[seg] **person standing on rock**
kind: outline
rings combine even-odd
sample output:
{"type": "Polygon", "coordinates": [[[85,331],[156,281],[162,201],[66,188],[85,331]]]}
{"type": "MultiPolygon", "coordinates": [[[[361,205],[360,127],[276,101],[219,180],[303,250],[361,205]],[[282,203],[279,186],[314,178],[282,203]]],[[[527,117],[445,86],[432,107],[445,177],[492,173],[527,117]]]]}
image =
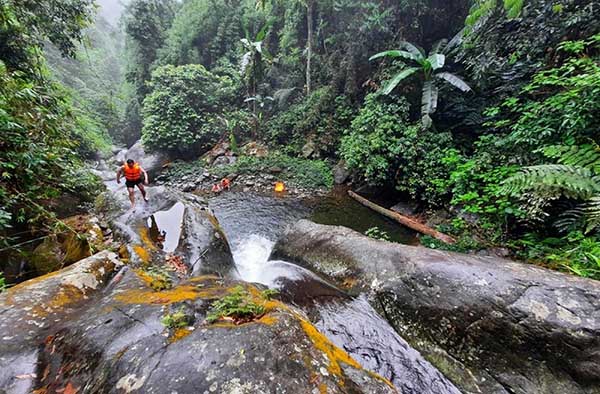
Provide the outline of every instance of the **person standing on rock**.
{"type": "Polygon", "coordinates": [[[148,202],[144,185],[148,185],[148,174],[138,163],[131,159],[128,159],[126,163],[117,172],[117,183],[121,184],[121,176],[125,176],[126,181],[126,185],[131,203],[131,207],[135,208],[135,202],[134,187],[137,186],[141,193],[145,202],[148,202]],[[144,177],[142,180],[142,174],[144,177]]]}

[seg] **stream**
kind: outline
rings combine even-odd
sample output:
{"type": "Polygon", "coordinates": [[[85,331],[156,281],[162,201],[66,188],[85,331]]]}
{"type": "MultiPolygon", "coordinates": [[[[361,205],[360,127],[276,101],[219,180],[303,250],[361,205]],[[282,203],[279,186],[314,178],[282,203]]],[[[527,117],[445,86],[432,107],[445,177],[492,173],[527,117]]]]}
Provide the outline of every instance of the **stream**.
{"type": "Polygon", "coordinates": [[[211,199],[209,205],[228,237],[240,280],[259,283],[280,290],[285,301],[292,302],[304,309],[322,333],[326,335],[333,343],[347,352],[364,367],[388,379],[404,393],[437,394],[461,392],[403,339],[393,329],[373,308],[364,296],[351,298],[306,269],[284,261],[268,261],[275,242],[286,226],[302,218],[307,218],[325,224],[345,225],[363,233],[368,228],[377,226],[387,232],[392,239],[413,244],[416,239],[414,234],[372,213],[349,198],[345,193],[338,192],[317,201],[304,202],[283,197],[230,192],[211,199]]]}

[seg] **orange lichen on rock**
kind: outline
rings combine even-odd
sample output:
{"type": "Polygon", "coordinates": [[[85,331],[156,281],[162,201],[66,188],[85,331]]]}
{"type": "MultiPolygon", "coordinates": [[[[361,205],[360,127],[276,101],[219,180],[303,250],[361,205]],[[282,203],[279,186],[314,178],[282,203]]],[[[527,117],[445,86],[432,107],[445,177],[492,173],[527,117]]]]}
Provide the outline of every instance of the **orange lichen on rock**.
{"type": "Polygon", "coordinates": [[[272,315],[263,315],[258,321],[259,323],[264,324],[270,326],[274,325],[278,321],[277,317],[276,317],[272,315]]]}
{"type": "Polygon", "coordinates": [[[60,310],[83,299],[85,295],[79,288],[71,285],[65,285],[59,289],[53,297],[48,301],[44,303],[39,303],[31,307],[29,314],[36,317],[45,317],[55,311],[60,310]]]}
{"type": "Polygon", "coordinates": [[[221,279],[217,276],[213,275],[202,275],[200,276],[194,277],[187,280],[188,282],[193,283],[203,282],[210,281],[215,281],[221,279]]]}
{"type": "Polygon", "coordinates": [[[142,262],[146,264],[150,262],[150,253],[141,245],[134,245],[133,248],[136,253],[141,260],[142,262]]]}
{"type": "Polygon", "coordinates": [[[192,333],[192,330],[188,329],[190,328],[179,328],[174,331],[172,335],[168,338],[169,343],[173,343],[178,341],[186,337],[192,333]]]}
{"type": "Polygon", "coordinates": [[[326,355],[329,361],[328,371],[335,376],[342,377],[342,370],[340,362],[358,369],[362,369],[362,367],[343,350],[334,345],[326,336],[321,333],[309,322],[301,318],[300,322],[304,331],[315,347],[326,355]]]}
{"type": "Polygon", "coordinates": [[[157,248],[155,244],[151,238],[147,227],[143,226],[142,225],[139,229],[139,233],[143,246],[151,250],[156,250],[157,248]]]}
{"type": "Polygon", "coordinates": [[[85,295],[82,290],[75,286],[71,285],[64,285],[58,292],[50,301],[47,305],[53,309],[58,309],[69,305],[83,299],[85,295]]]}
{"type": "Polygon", "coordinates": [[[200,298],[202,295],[195,286],[187,285],[183,285],[176,288],[160,292],[149,290],[140,290],[138,289],[126,291],[115,296],[115,299],[123,303],[132,304],[168,304],[200,298]]]}
{"type": "Polygon", "coordinates": [[[327,385],[325,383],[321,383],[319,386],[319,390],[320,394],[326,394],[328,393],[327,389],[327,385]]]}
{"type": "Polygon", "coordinates": [[[32,286],[44,281],[61,273],[61,271],[55,271],[50,273],[31,279],[8,288],[7,292],[8,296],[6,300],[8,304],[13,296],[21,290],[32,286]]]}

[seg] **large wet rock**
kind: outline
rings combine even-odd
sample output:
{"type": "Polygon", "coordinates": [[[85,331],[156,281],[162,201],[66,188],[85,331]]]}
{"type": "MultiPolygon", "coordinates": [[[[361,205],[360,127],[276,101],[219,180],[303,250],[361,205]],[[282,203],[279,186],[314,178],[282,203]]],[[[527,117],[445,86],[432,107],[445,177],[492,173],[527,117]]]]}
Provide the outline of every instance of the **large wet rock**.
{"type": "Polygon", "coordinates": [[[41,349],[28,360],[32,366],[37,364],[36,375],[28,371],[30,386],[26,389],[10,389],[10,393],[26,393],[32,388],[45,393],[206,393],[381,393],[397,393],[387,381],[363,369],[342,350],[331,343],[295,309],[279,302],[264,299],[257,287],[244,285],[253,302],[264,305],[265,314],[243,324],[235,324],[225,319],[210,324],[205,319],[212,302],[230,293],[238,283],[225,281],[213,276],[197,277],[168,290],[157,292],[148,288],[142,276],[128,269],[104,294],[101,299],[81,310],[75,318],[58,321],[41,344],[41,349]],[[163,324],[165,316],[181,311],[187,316],[185,327],[168,328],[163,324]]]}
{"type": "MultiPolygon", "coordinates": [[[[104,193],[103,197],[106,201],[103,205],[114,208],[112,212],[108,213],[116,234],[116,238],[126,245],[131,262],[137,266],[153,264],[163,266],[169,256],[177,256],[188,267],[188,272],[194,275],[205,274],[218,274],[226,277],[235,267],[228,242],[217,220],[209,209],[206,200],[192,194],[175,192],[164,187],[147,187],[149,202],[139,201],[134,209],[130,208],[126,190],[122,188],[104,193]]],[[[138,194],[138,199],[142,197],[138,194]]]]}
{"type": "MultiPolygon", "coordinates": [[[[116,154],[113,160],[113,164],[119,165],[123,165],[127,159],[132,159],[141,164],[141,165],[148,173],[152,179],[161,171],[163,167],[169,160],[166,155],[159,153],[149,153],[144,148],[141,141],[137,141],[133,146],[126,150],[125,149],[116,154]]],[[[115,168],[115,174],[116,172],[117,168],[115,168]]]]}
{"type": "Polygon", "coordinates": [[[90,256],[95,251],[107,248],[103,244],[104,238],[102,230],[99,225],[98,219],[89,215],[77,215],[61,220],[68,227],[64,232],[45,238],[43,242],[35,248],[29,262],[38,274],[43,275],[57,270],[90,256]]]}
{"type": "Polygon", "coordinates": [[[122,264],[114,253],[103,251],[62,270],[23,283],[11,288],[0,296],[0,393],[30,393],[33,385],[34,377],[39,373],[37,364],[39,355],[39,348],[54,325],[69,318],[80,307],[88,301],[105,286],[111,276],[122,264]]]}
{"type": "Polygon", "coordinates": [[[466,392],[473,393],[600,393],[600,283],[498,258],[477,257],[373,240],[347,228],[319,225],[303,220],[288,230],[275,247],[272,257],[298,263],[319,273],[354,292],[368,291],[373,297],[375,306],[381,310],[399,333],[466,392]]]}

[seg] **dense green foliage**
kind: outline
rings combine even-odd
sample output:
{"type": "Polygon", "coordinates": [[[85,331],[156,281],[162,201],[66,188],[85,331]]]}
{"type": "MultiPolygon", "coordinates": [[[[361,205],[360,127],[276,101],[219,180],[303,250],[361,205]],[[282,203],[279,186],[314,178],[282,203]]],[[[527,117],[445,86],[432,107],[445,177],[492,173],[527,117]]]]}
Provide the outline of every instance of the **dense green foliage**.
{"type": "Polygon", "coordinates": [[[187,156],[202,153],[213,145],[217,140],[220,121],[218,117],[226,105],[231,99],[233,93],[231,80],[226,77],[219,77],[209,72],[202,65],[188,65],[179,67],[169,66],[161,67],[154,71],[149,86],[151,92],[144,100],[143,114],[144,118],[142,134],[142,140],[149,149],[162,150],[180,156],[187,156]]]}
{"type": "MultiPolygon", "coordinates": [[[[65,193],[84,195],[95,185],[80,172],[82,159],[108,147],[108,136],[131,145],[141,137],[146,147],[186,159],[197,159],[217,142],[228,140],[238,162],[213,169],[223,174],[272,172],[285,181],[305,187],[331,187],[333,164],[343,161],[352,174],[353,186],[372,185],[418,202],[424,216],[433,210],[448,209],[440,228],[459,239],[455,251],[503,246],[519,257],[598,279],[598,230],[600,222],[598,125],[600,121],[600,9],[583,0],[504,0],[403,1],[381,0],[272,0],[133,0],[128,3],[119,30],[100,21],[85,31],[93,20],[91,0],[52,0],[16,2],[10,0],[0,4],[0,125],[3,135],[0,152],[0,225],[47,227],[52,223],[52,203],[65,193]],[[263,158],[241,155],[238,147],[259,139],[274,152],[263,158]],[[52,83],[42,54],[49,58],[52,83]],[[60,55],[79,56],[67,61],[60,55]]],[[[173,166],[172,171],[197,172],[206,165],[198,160],[173,166]]],[[[422,243],[434,247],[444,247],[425,237],[422,243]]]]}
{"type": "Polygon", "coordinates": [[[311,160],[289,156],[284,154],[272,153],[265,157],[261,158],[252,156],[241,156],[235,164],[224,166],[218,170],[223,177],[231,173],[244,174],[261,174],[277,169],[277,176],[280,180],[285,181],[297,186],[311,189],[318,188],[331,188],[333,184],[333,178],[331,170],[327,163],[321,160],[311,160]]]}
{"type": "Polygon", "coordinates": [[[38,232],[52,231],[56,227],[55,211],[59,206],[61,197],[67,194],[74,195],[79,202],[90,196],[98,186],[96,179],[84,171],[81,159],[99,150],[106,144],[103,135],[87,117],[74,107],[70,96],[60,85],[50,81],[41,50],[42,41],[49,41],[65,55],[73,55],[82,36],[82,29],[90,23],[92,6],[90,0],[70,1],[49,0],[16,2],[5,1],[0,4],[0,101],[0,207],[0,232],[3,247],[12,243],[11,234],[19,233],[27,235],[38,232]]]}
{"type": "MultiPolygon", "coordinates": [[[[333,184],[333,177],[331,167],[326,161],[315,159],[307,159],[290,156],[282,153],[272,152],[267,157],[239,156],[235,164],[222,165],[209,169],[213,174],[220,178],[233,174],[244,175],[242,174],[262,176],[266,173],[274,173],[278,179],[294,186],[311,189],[322,188],[331,188],[333,184]]],[[[169,168],[167,172],[167,178],[180,179],[187,176],[196,177],[207,169],[204,159],[191,162],[176,161],[169,168]]]]}
{"type": "Polygon", "coordinates": [[[78,109],[79,116],[83,118],[99,139],[107,140],[106,133],[114,140],[120,142],[125,140],[122,127],[124,119],[125,99],[127,87],[123,84],[124,78],[124,60],[123,35],[121,31],[113,27],[98,16],[93,26],[85,30],[84,42],[78,47],[74,58],[64,58],[53,45],[45,45],[44,52],[52,76],[69,89],[69,95],[73,97],[73,103],[78,109]]]}

